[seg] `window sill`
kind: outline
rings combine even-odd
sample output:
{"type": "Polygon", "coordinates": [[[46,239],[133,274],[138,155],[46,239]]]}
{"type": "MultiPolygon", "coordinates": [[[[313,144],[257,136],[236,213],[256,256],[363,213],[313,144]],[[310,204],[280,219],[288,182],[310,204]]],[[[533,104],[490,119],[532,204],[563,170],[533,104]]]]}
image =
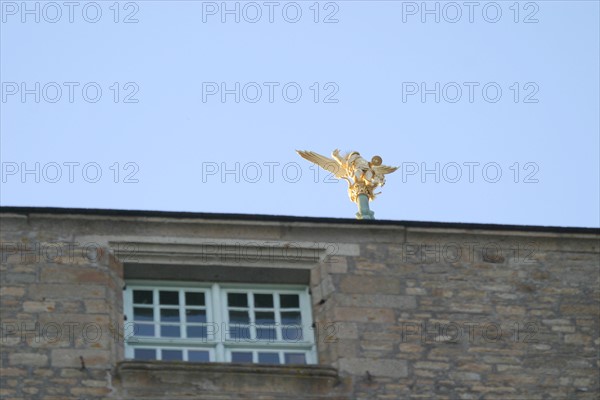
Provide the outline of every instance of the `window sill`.
{"type": "Polygon", "coordinates": [[[234,398],[241,394],[274,396],[278,399],[316,398],[346,399],[339,391],[342,385],[336,369],[328,366],[316,365],[272,365],[225,363],[202,363],[159,361],[139,361],[131,360],[117,363],[115,387],[124,398],[133,399],[150,397],[175,399],[179,397],[212,398],[219,396],[234,398]]]}

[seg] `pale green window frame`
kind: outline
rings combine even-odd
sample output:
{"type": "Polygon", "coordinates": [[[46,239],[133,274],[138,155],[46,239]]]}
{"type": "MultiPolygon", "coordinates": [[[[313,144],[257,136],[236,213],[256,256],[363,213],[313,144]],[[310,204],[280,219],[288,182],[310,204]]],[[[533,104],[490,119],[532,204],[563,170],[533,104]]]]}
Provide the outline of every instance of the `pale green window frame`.
{"type": "Polygon", "coordinates": [[[173,360],[175,355],[184,361],[275,363],[279,364],[318,363],[313,325],[309,287],[297,285],[202,283],[128,280],[124,292],[124,312],[126,320],[125,337],[125,358],[130,359],[164,359],[173,360]],[[152,292],[152,304],[134,304],[134,291],[152,292]],[[236,325],[230,321],[231,312],[247,312],[249,324],[236,325]],[[228,294],[246,295],[247,303],[244,308],[229,304],[228,294]],[[204,293],[204,305],[188,305],[186,293],[204,293]],[[178,304],[161,304],[161,293],[169,292],[173,301],[173,291],[177,293],[178,304]],[[206,322],[187,322],[187,314],[193,314],[205,310],[206,322]],[[274,324],[256,324],[256,318],[271,313],[274,317],[274,324]],[[284,322],[291,320],[290,316],[301,319],[299,324],[288,325],[284,322]],[[270,295],[273,299],[271,307],[264,307],[264,302],[270,295]],[[298,300],[298,306],[289,305],[296,295],[298,300]],[[198,335],[200,327],[205,327],[205,334],[198,335]],[[188,329],[195,329],[195,335],[188,335],[188,329]],[[264,333],[266,329],[271,334],[258,336],[259,331],[264,333]],[[254,304],[259,295],[263,304],[254,304]],[[169,315],[179,317],[169,322],[169,315]],[[139,335],[143,324],[145,335],[139,335]],[[151,308],[151,321],[146,315],[151,308]],[[147,356],[154,350],[154,357],[147,356]],[[161,335],[165,331],[169,336],[161,335]],[[152,330],[153,336],[147,335],[152,330]]]}

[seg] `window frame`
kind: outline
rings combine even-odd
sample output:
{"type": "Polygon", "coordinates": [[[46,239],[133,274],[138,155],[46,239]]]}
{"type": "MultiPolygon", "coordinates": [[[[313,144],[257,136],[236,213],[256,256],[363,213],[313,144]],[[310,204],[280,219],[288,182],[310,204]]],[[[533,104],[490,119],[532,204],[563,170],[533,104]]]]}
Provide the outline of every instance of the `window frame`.
{"type": "MultiPolygon", "coordinates": [[[[123,295],[123,306],[126,323],[130,327],[124,331],[125,358],[134,360],[134,350],[138,348],[203,350],[209,350],[209,362],[231,362],[231,351],[253,351],[253,363],[257,363],[259,351],[279,353],[280,365],[285,365],[285,353],[301,353],[305,355],[305,363],[309,365],[318,363],[312,315],[312,306],[309,287],[304,285],[249,284],[245,283],[167,281],[142,280],[127,280],[123,295]],[[206,338],[187,338],[185,315],[185,307],[181,300],[184,296],[184,291],[195,291],[205,292],[206,324],[216,324],[217,330],[212,341],[209,333],[206,338]],[[179,291],[180,329],[180,337],[168,338],[160,338],[160,305],[158,291],[167,289],[179,291]],[[154,337],[133,336],[133,290],[153,290],[153,315],[154,337]],[[227,298],[229,292],[243,292],[247,294],[248,301],[247,308],[250,321],[250,330],[252,339],[231,339],[227,298]],[[274,302],[272,310],[275,315],[277,341],[256,339],[255,308],[252,302],[255,294],[272,294],[274,302]],[[281,323],[281,308],[279,302],[279,294],[299,294],[299,307],[291,312],[300,311],[301,323],[302,340],[286,341],[282,339],[283,327],[281,323]]],[[[186,361],[187,351],[183,351],[183,360],[186,361]]],[[[160,358],[157,351],[156,356],[160,358]]]]}

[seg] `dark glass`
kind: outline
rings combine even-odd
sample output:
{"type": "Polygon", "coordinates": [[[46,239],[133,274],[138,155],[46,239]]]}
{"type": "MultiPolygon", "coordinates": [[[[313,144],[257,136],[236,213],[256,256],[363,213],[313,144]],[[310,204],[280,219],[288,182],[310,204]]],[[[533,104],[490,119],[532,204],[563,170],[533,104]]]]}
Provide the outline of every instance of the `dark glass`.
{"type": "Polygon", "coordinates": [[[163,348],[162,353],[162,360],[169,361],[182,361],[183,359],[183,354],[182,350],[164,350],[163,348]]]}
{"type": "Polygon", "coordinates": [[[259,363],[268,364],[280,364],[279,358],[279,354],[277,353],[263,353],[259,352],[258,355],[258,361],[259,363]]]}
{"type": "Polygon", "coordinates": [[[230,310],[229,313],[229,320],[231,324],[249,324],[250,322],[249,316],[247,311],[234,311],[230,310]]]}
{"type": "Polygon", "coordinates": [[[205,323],[206,321],[206,310],[188,309],[186,311],[186,321],[189,323],[205,323]]]}
{"type": "Polygon", "coordinates": [[[247,294],[245,293],[228,293],[228,306],[231,307],[247,307],[248,305],[247,294]]]}
{"type": "Polygon", "coordinates": [[[190,338],[206,338],[207,336],[207,327],[203,326],[188,326],[187,329],[187,337],[190,338]]]}
{"type": "Polygon", "coordinates": [[[209,352],[207,351],[188,351],[188,361],[195,362],[208,362],[210,361],[209,352]]]}
{"type": "Polygon", "coordinates": [[[176,291],[160,291],[159,294],[160,304],[163,305],[179,305],[179,293],[176,291]]]}
{"type": "Polygon", "coordinates": [[[161,337],[179,337],[181,336],[180,331],[180,327],[176,326],[162,325],[161,328],[160,333],[161,331],[161,337]]]}
{"type": "Polygon", "coordinates": [[[160,314],[161,322],[168,322],[175,323],[180,322],[179,310],[177,309],[164,309],[164,308],[160,310],[160,314]]]}
{"type": "Polygon", "coordinates": [[[154,325],[135,323],[134,328],[134,336],[154,336],[154,325]]]}
{"type": "Polygon", "coordinates": [[[285,364],[306,364],[306,362],[305,355],[301,353],[285,353],[284,356],[285,360],[285,364]]]}
{"type": "Polygon", "coordinates": [[[156,360],[156,350],[152,349],[134,349],[134,359],[139,360],[156,360]]]}
{"type": "Polygon", "coordinates": [[[204,293],[194,292],[185,292],[186,305],[191,306],[204,306],[205,304],[205,297],[204,293]]]}
{"type": "Polygon", "coordinates": [[[273,308],[273,295],[271,294],[254,294],[254,306],[258,308],[273,308]]]}
{"type": "Polygon", "coordinates": [[[301,313],[296,311],[292,311],[294,312],[282,312],[281,315],[281,321],[282,325],[301,325],[302,321],[301,320],[301,313]]]}
{"type": "Polygon", "coordinates": [[[302,328],[301,313],[296,311],[289,312],[281,312],[281,322],[283,326],[282,329],[282,340],[292,342],[301,341],[303,338],[302,328]]]}
{"type": "Polygon", "coordinates": [[[280,297],[280,307],[283,308],[299,308],[299,295],[295,294],[281,294],[280,297]]]}
{"type": "Polygon", "coordinates": [[[275,323],[275,317],[274,312],[256,312],[255,314],[256,320],[256,324],[259,325],[274,325],[275,323]]]}
{"type": "Polygon", "coordinates": [[[252,363],[252,353],[250,352],[232,352],[232,362],[247,363],[252,363]]]}
{"type": "Polygon", "coordinates": [[[134,321],[153,321],[153,309],[151,308],[134,307],[134,321]]]}
{"type": "Polygon", "coordinates": [[[133,302],[136,304],[153,304],[153,292],[150,290],[134,290],[133,293],[133,302]]]}

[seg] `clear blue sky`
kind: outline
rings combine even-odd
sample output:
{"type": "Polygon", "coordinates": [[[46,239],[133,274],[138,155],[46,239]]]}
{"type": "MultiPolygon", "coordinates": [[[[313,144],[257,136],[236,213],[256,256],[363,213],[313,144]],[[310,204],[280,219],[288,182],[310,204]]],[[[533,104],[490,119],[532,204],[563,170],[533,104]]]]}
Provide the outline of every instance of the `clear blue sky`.
{"type": "Polygon", "coordinates": [[[427,13],[420,2],[371,1],[305,2],[226,2],[231,14],[223,13],[222,2],[179,1],[95,2],[80,2],[71,9],[61,3],[26,1],[30,14],[23,10],[22,2],[1,1],[1,111],[2,205],[101,208],[263,214],[354,218],[356,207],[348,199],[345,182],[330,183],[293,150],[306,148],[329,156],[333,149],[357,150],[367,158],[381,154],[385,164],[400,166],[372,204],[376,219],[600,227],[599,124],[599,2],[591,1],[481,2],[472,8],[462,2],[427,2],[427,13]],[[35,172],[23,175],[23,166],[35,172]]]}

